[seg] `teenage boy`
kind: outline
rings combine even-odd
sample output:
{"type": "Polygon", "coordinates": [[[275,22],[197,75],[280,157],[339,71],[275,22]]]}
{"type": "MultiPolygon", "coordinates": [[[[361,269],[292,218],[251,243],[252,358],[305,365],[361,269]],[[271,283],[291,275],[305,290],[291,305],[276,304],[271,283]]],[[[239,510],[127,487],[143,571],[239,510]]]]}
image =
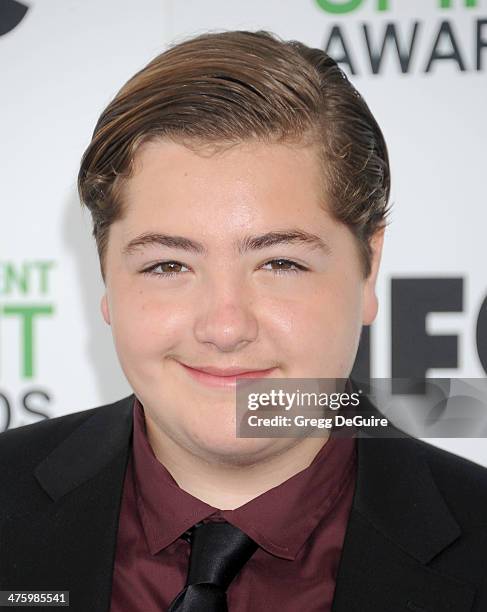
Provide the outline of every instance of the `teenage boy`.
{"type": "Polygon", "coordinates": [[[366,104],[333,60],[321,51],[262,32],[237,31],[202,35],[168,49],[132,78],[102,113],[80,167],[79,188],[83,203],[90,209],[105,287],[100,309],[111,329],[120,363],[134,393],[116,403],[11,430],[0,436],[0,456],[2,463],[1,590],[69,590],[71,610],[96,612],[253,610],[363,612],[487,610],[487,469],[413,439],[350,437],[244,438],[236,437],[235,394],[237,378],[349,378],[363,326],[373,323],[378,306],[375,288],[385,231],[390,185],[388,154],[382,133],[366,104]]]}

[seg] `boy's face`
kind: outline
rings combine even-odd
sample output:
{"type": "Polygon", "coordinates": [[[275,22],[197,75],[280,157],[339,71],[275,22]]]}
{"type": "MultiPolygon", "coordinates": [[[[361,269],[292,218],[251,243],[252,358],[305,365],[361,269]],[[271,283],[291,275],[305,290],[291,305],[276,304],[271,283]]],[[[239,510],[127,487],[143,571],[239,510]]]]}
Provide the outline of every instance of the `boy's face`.
{"type": "Polygon", "coordinates": [[[126,216],[111,226],[106,257],[106,292],[102,300],[102,314],[111,327],[118,356],[126,377],[145,408],[146,419],[182,447],[203,458],[245,462],[272,455],[295,443],[294,439],[235,439],[235,378],[200,375],[184,367],[253,370],[268,370],[271,378],[347,378],[355,358],[362,325],[371,323],[376,314],[375,282],[382,244],[382,235],[375,236],[372,274],[364,280],[356,241],[348,227],[337,222],[320,207],[319,162],[313,148],[247,142],[215,155],[201,156],[179,144],[161,141],[144,145],[136,157],[135,172],[125,185],[126,216]],[[144,235],[166,235],[165,240],[127,249],[130,243],[144,235]],[[285,241],[284,232],[316,235],[323,243],[300,240],[285,241]],[[269,233],[268,240],[250,240],[269,233]],[[178,245],[170,237],[185,238],[178,245]]]}

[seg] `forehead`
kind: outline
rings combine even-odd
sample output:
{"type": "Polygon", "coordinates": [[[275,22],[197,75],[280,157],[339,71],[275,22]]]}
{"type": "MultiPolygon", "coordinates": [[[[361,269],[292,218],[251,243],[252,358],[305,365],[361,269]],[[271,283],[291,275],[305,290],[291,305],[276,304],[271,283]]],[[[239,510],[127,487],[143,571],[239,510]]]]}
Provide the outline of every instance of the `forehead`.
{"type": "Polygon", "coordinates": [[[132,176],[124,183],[123,198],[128,215],[163,215],[176,207],[181,211],[191,215],[194,220],[210,211],[214,214],[269,215],[301,214],[323,212],[322,167],[315,147],[291,144],[270,144],[259,142],[238,143],[222,150],[206,149],[193,150],[181,144],[165,140],[159,140],[143,144],[135,156],[132,176]]]}

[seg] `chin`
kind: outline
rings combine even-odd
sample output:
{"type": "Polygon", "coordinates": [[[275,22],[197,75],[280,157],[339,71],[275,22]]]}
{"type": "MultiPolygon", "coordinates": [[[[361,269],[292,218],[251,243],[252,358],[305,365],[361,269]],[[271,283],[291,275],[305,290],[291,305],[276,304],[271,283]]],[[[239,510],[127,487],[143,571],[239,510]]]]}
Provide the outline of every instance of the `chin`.
{"type": "Polygon", "coordinates": [[[247,465],[256,461],[260,460],[268,454],[266,451],[272,447],[276,441],[275,439],[258,438],[236,438],[233,431],[231,435],[214,437],[210,434],[202,440],[201,433],[197,439],[192,438],[193,453],[194,451],[204,459],[213,462],[223,462],[236,465],[247,465]]]}

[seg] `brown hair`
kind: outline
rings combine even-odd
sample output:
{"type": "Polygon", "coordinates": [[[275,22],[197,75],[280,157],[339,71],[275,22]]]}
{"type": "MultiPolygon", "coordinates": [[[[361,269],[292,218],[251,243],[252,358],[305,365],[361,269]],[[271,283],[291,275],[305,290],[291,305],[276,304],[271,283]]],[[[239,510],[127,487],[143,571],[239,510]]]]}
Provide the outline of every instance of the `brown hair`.
{"type": "Polygon", "coordinates": [[[194,148],[212,146],[216,149],[252,139],[270,143],[316,144],[323,170],[324,202],[334,218],[346,224],[357,238],[365,276],[369,276],[371,255],[370,238],[379,227],[384,226],[389,212],[390,174],[387,148],[382,132],[364,100],[332,58],[322,51],[296,41],[284,41],[268,31],[226,31],[206,33],[175,45],[156,57],[126,83],[102,113],[97,123],[90,143],[82,158],[78,179],[78,188],[81,200],[91,211],[102,276],[105,281],[104,262],[110,224],[124,216],[121,189],[124,179],[130,177],[136,152],[142,143],[164,137],[194,148]]]}

